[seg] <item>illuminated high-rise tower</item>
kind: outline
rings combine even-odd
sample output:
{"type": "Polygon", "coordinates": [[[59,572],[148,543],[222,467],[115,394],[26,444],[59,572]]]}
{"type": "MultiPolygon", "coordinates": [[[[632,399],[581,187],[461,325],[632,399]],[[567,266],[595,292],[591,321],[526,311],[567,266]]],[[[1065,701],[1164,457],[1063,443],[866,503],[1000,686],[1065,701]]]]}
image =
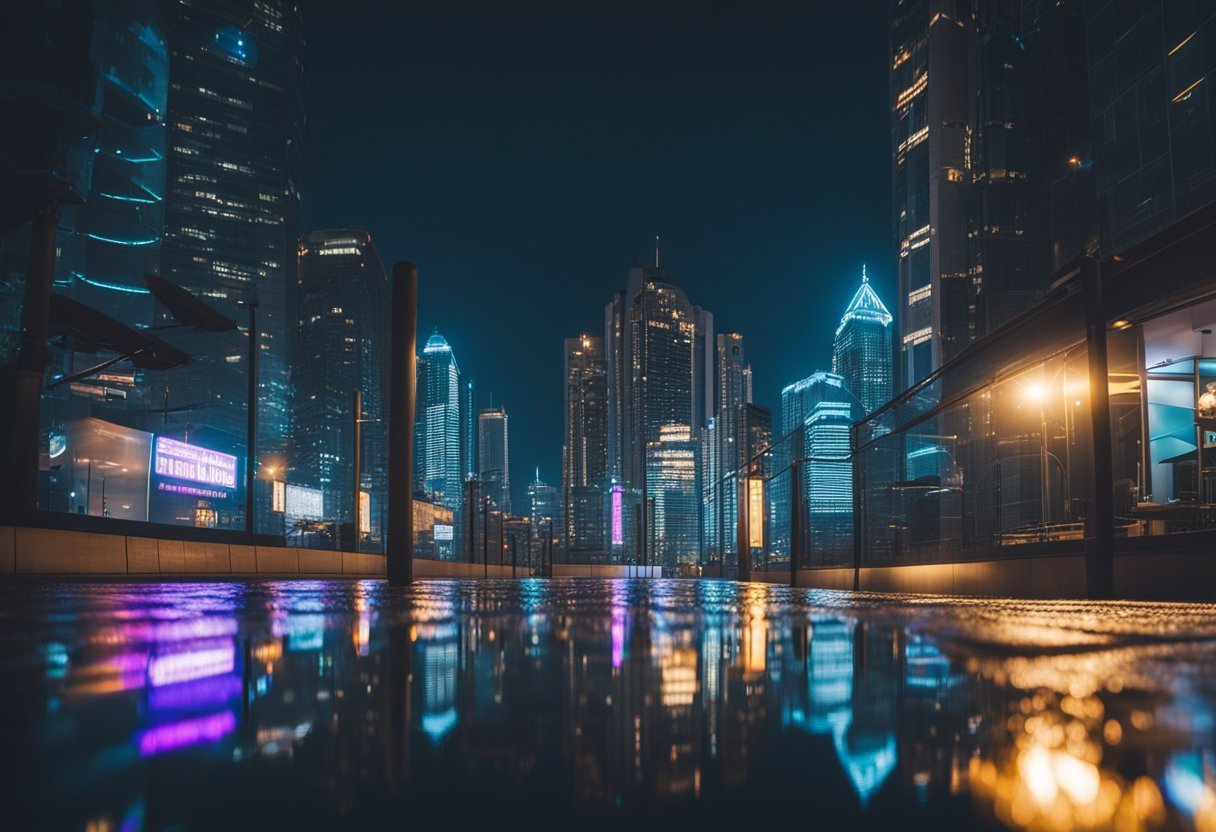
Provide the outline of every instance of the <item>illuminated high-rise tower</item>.
{"type": "MultiPolygon", "coordinates": [[[[305,114],[303,70],[304,28],[301,12],[294,0],[218,0],[202,4],[184,0],[163,0],[161,7],[168,29],[169,73],[162,275],[202,298],[247,329],[248,311],[237,305],[257,299],[259,453],[284,449],[289,425],[289,332],[294,326],[294,283],[301,208],[305,114]]],[[[194,412],[201,424],[244,439],[246,427],[247,375],[245,338],[197,338],[186,348],[199,359],[166,381],[169,406],[207,404],[194,412]]],[[[258,507],[262,528],[276,529],[266,507],[258,507]]]]}
{"type": "Polygon", "coordinates": [[[416,466],[419,489],[424,496],[440,505],[456,510],[461,508],[464,500],[461,443],[460,372],[449,343],[436,331],[428,339],[419,362],[416,411],[416,466]]]}
{"type": "Polygon", "coordinates": [[[511,503],[509,465],[509,428],[508,415],[502,406],[481,409],[478,415],[478,452],[479,478],[482,484],[482,493],[489,496],[495,508],[506,513],[511,513],[511,503]]]}
{"type": "Polygon", "coordinates": [[[565,552],[573,563],[599,560],[607,550],[605,539],[608,532],[604,518],[605,495],[608,482],[607,407],[607,375],[602,337],[583,336],[565,339],[565,433],[563,445],[562,497],[564,521],[565,552]]]}
{"type": "Polygon", "coordinates": [[[833,371],[843,377],[849,389],[868,413],[892,398],[892,316],[872,288],[863,265],[861,284],[846,310],[836,331],[833,346],[833,371]]]}
{"type": "Polygon", "coordinates": [[[388,389],[389,287],[383,265],[368,233],[357,229],[340,229],[307,234],[300,240],[298,292],[300,321],[293,379],[296,386],[292,458],[295,479],[325,492],[326,516],[345,522],[352,520],[353,486],[354,392],[361,391],[361,489],[369,493],[368,515],[361,518],[373,543],[381,542],[388,467],[386,422],[388,389]]]}

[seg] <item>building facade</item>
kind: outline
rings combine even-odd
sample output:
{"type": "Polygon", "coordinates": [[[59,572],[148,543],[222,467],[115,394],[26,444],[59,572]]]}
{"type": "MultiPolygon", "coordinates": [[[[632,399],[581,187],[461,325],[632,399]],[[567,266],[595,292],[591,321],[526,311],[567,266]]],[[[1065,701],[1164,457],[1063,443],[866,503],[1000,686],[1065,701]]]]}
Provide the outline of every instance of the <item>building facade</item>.
{"type": "Polygon", "coordinates": [[[368,233],[355,228],[313,232],[300,239],[297,293],[299,318],[293,375],[296,402],[292,435],[292,479],[325,492],[326,516],[342,524],[353,520],[355,419],[361,419],[360,489],[368,493],[368,516],[360,519],[368,526],[362,542],[382,546],[387,486],[387,399],[389,383],[389,287],[384,267],[368,233]],[[356,390],[361,395],[361,413],[354,412],[356,390]]]}
{"type": "MultiPolygon", "coordinates": [[[[290,409],[289,352],[297,242],[301,229],[305,115],[303,74],[304,32],[300,8],[290,0],[224,0],[199,6],[186,0],[165,0],[161,5],[168,29],[170,83],[168,97],[162,274],[247,327],[249,302],[257,303],[258,405],[257,454],[276,454],[286,447],[290,409]]],[[[198,358],[164,384],[165,408],[190,407],[194,424],[242,438],[245,433],[248,365],[242,339],[222,339],[203,333],[184,347],[198,358]]],[[[258,503],[258,528],[274,529],[268,506],[258,503]]]]}
{"type": "Polygon", "coordinates": [[[415,450],[416,488],[424,498],[458,512],[464,501],[461,443],[460,372],[449,343],[436,331],[428,339],[418,363],[418,377],[416,407],[415,450]]]}
{"type": "Polygon", "coordinates": [[[564,549],[572,563],[606,559],[608,530],[603,507],[609,483],[608,468],[608,422],[607,373],[603,338],[584,335],[564,340],[565,411],[562,485],[564,549]]]}
{"type": "Polygon", "coordinates": [[[893,317],[874,291],[863,266],[861,284],[846,310],[835,333],[833,344],[833,372],[843,377],[849,389],[861,403],[866,412],[872,411],[890,399],[893,393],[892,375],[893,343],[891,328],[893,317]]]}
{"type": "Polygon", "coordinates": [[[509,462],[509,428],[508,415],[502,406],[481,409],[478,415],[478,445],[479,477],[482,487],[482,493],[489,497],[495,509],[509,514],[511,509],[509,462]]]}

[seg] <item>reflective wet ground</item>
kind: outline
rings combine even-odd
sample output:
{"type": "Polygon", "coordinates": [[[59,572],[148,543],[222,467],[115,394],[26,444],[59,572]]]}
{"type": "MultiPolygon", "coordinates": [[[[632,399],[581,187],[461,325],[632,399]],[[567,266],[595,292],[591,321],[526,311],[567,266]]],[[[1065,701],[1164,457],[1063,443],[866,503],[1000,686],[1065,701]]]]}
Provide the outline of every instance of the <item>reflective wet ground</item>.
{"type": "Polygon", "coordinates": [[[1216,606],[1008,602],[855,595],[707,581],[566,580],[474,583],[428,582],[397,592],[378,582],[309,582],[120,584],[11,584],[0,586],[1,827],[108,830],[414,826],[569,827],[759,828],[775,822],[818,828],[1216,829],[1216,606]]]}

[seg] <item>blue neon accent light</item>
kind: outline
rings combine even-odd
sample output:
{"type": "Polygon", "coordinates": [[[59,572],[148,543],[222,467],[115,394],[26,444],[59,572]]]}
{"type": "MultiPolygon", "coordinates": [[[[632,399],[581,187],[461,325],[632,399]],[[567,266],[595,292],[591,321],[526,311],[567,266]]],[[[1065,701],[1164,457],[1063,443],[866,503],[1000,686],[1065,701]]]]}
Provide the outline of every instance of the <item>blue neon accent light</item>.
{"type": "Polygon", "coordinates": [[[89,278],[77,272],[73,271],[71,273],[74,278],[88,285],[98,288],[112,291],[116,291],[129,294],[144,295],[150,294],[150,291],[146,288],[121,284],[89,278]]]}
{"type": "Polygon", "coordinates": [[[258,58],[258,52],[256,42],[249,33],[235,26],[227,25],[220,28],[215,34],[215,45],[233,61],[249,68],[256,66],[258,58]]]}
{"type": "Polygon", "coordinates": [[[120,245],[129,246],[143,246],[156,244],[160,241],[160,237],[156,236],[149,239],[139,240],[123,240],[115,238],[109,238],[104,236],[86,232],[85,236],[98,241],[120,245]]]}

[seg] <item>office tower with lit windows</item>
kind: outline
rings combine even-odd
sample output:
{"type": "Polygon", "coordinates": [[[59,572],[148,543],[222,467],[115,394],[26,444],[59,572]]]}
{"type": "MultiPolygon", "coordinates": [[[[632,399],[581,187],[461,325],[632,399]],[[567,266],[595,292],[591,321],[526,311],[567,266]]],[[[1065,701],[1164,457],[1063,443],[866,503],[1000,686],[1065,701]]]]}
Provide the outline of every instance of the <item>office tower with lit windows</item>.
{"type": "Polygon", "coordinates": [[[728,479],[748,458],[743,452],[738,438],[742,408],[752,402],[753,391],[751,366],[747,363],[742,335],[735,333],[718,333],[715,340],[715,411],[702,432],[699,447],[704,529],[702,543],[707,552],[716,552],[720,544],[733,545],[730,540],[723,540],[725,529],[733,529],[736,517],[734,504],[723,491],[733,487],[734,479],[728,479]]]}
{"type": "Polygon", "coordinates": [[[893,342],[891,328],[893,317],[872,288],[863,265],[861,284],[848,306],[835,333],[833,345],[833,372],[843,377],[849,389],[861,403],[866,412],[870,412],[891,399],[893,393],[892,376],[893,342]]]}
{"type": "MultiPolygon", "coordinates": [[[[258,369],[258,452],[284,449],[289,428],[289,349],[297,240],[300,234],[305,114],[303,70],[304,28],[300,8],[291,0],[218,0],[201,5],[186,0],[162,0],[170,53],[162,274],[247,327],[248,310],[238,305],[256,300],[258,369]]],[[[199,336],[186,346],[199,359],[165,382],[168,407],[201,405],[193,412],[198,423],[243,438],[246,429],[247,351],[236,339],[199,336]]],[[[272,520],[259,506],[260,526],[272,520]]]]}
{"type": "Polygon", "coordinates": [[[428,339],[419,360],[415,418],[415,449],[416,489],[424,497],[442,506],[459,511],[464,501],[461,441],[460,372],[451,347],[437,330],[428,339]]]}
{"type": "Polygon", "coordinates": [[[608,476],[607,413],[607,372],[602,338],[585,335],[564,340],[565,409],[562,489],[564,550],[571,562],[594,562],[604,560],[607,552],[604,507],[608,476]]]}
{"type": "Polygon", "coordinates": [[[714,329],[714,317],[712,313],[698,306],[693,306],[694,332],[693,371],[693,423],[694,438],[699,437],[699,433],[718,409],[717,396],[717,350],[714,329]]]}
{"type": "Polygon", "coordinates": [[[542,534],[542,529],[547,533],[549,521],[553,521],[555,534],[557,532],[561,513],[561,500],[558,488],[542,481],[537,467],[534,480],[527,486],[527,491],[529,506],[529,517],[534,536],[539,538],[542,534]]]}
{"type": "Polygon", "coordinates": [[[509,514],[511,509],[509,466],[509,440],[508,415],[502,406],[481,409],[478,415],[478,444],[479,478],[482,485],[482,493],[488,496],[496,509],[509,514]]]}
{"type": "Polygon", "coordinates": [[[1132,3],[1097,0],[1085,3],[1094,170],[1102,255],[1118,254],[1216,200],[1216,50],[1216,6],[1209,2],[1177,2],[1158,0],[1132,3]]]}
{"type": "MultiPolygon", "coordinates": [[[[712,361],[705,354],[704,345],[711,344],[712,318],[690,304],[684,292],[664,269],[636,266],[628,274],[626,286],[605,309],[605,356],[607,365],[609,476],[623,487],[625,496],[645,497],[648,508],[641,520],[647,526],[644,541],[648,562],[671,565],[695,562],[698,551],[699,475],[696,459],[701,418],[708,418],[714,379],[702,379],[712,361]],[[686,474],[692,490],[691,511],[692,535],[688,534],[674,510],[656,514],[658,495],[650,490],[662,478],[667,488],[683,489],[686,474]],[[666,560],[654,561],[657,546],[666,560]],[[698,361],[698,328],[703,348],[698,361]]],[[[673,508],[682,497],[674,493],[662,497],[673,508]]]]}
{"type": "Polygon", "coordinates": [[[462,446],[462,471],[465,479],[475,478],[479,472],[477,457],[477,427],[476,422],[478,413],[475,382],[470,379],[463,383],[461,448],[462,446]]]}
{"type": "Polygon", "coordinates": [[[968,268],[968,205],[974,131],[974,40],[968,4],[948,0],[895,0],[890,11],[890,97],[893,158],[894,224],[898,261],[900,375],[905,386],[914,384],[971,341],[973,293],[968,268]]]}
{"type": "Polygon", "coordinates": [[[324,491],[325,516],[345,524],[353,519],[354,401],[355,391],[361,392],[361,444],[360,489],[368,493],[367,516],[361,517],[361,543],[382,544],[387,480],[387,435],[388,355],[390,292],[385,270],[368,232],[356,229],[338,229],[307,234],[299,241],[297,298],[300,316],[293,372],[296,394],[291,458],[293,480],[324,491]]]}

